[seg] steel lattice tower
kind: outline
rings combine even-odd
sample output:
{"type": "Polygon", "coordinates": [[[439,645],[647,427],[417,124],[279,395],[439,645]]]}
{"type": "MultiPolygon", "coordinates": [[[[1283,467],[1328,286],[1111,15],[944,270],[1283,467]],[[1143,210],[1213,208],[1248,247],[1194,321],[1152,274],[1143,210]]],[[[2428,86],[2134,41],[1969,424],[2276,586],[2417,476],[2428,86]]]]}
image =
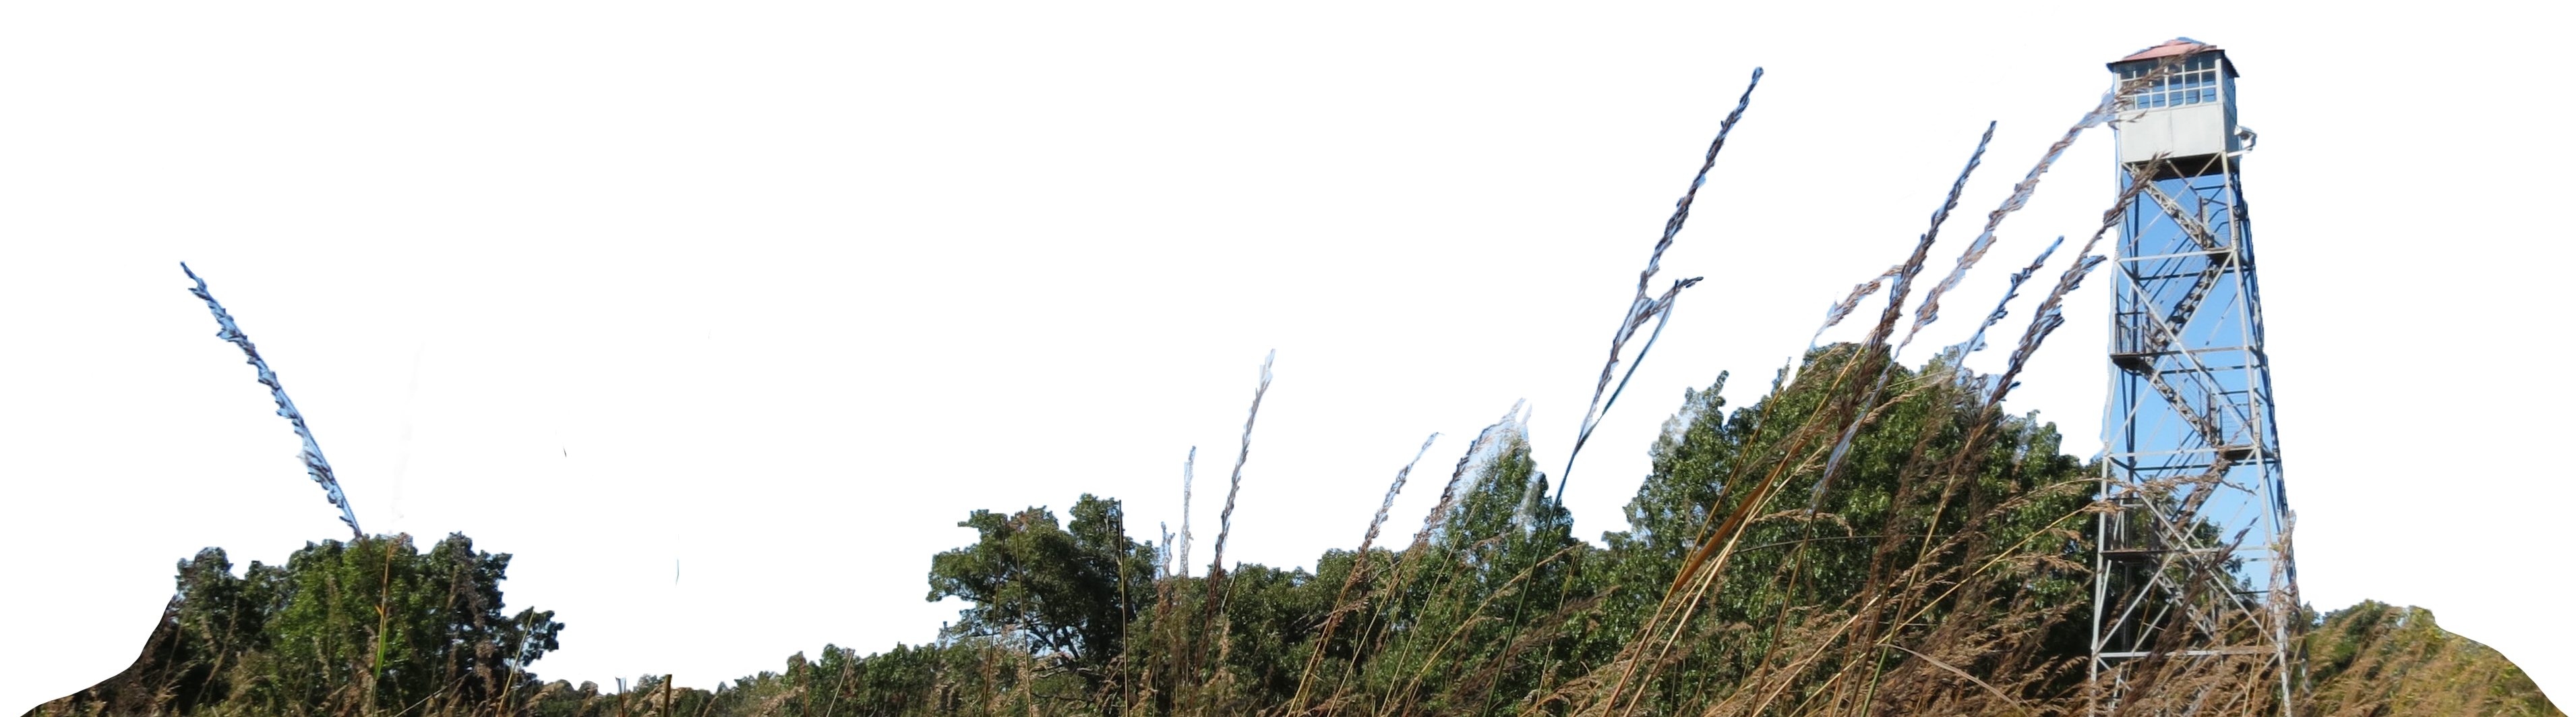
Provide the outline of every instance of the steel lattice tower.
{"type": "MultiPolygon", "coordinates": [[[[2264,330],[2240,170],[2255,137],[2236,123],[2235,68],[2220,48],[2178,38],[2108,64],[2120,78],[2125,108],[2116,121],[2120,182],[2126,202],[2115,265],[2104,448],[2098,498],[2117,509],[2097,519],[2091,676],[2100,691],[2099,712],[2196,665],[2266,683],[2263,692],[2278,690],[2282,714],[2293,714],[2301,622],[2264,330]]],[[[2182,700],[2186,712],[2235,714],[2247,708],[2212,690],[2182,700]]]]}

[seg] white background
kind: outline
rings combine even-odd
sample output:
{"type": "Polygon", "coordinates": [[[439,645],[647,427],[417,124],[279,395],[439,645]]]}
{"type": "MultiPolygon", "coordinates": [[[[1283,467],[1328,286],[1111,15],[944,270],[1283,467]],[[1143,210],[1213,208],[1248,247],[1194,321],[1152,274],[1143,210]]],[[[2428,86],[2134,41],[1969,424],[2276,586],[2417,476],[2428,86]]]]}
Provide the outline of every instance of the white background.
{"type": "MultiPolygon", "coordinates": [[[[1706,275],[1583,457],[1568,495],[1583,536],[1617,529],[1652,436],[1686,388],[1734,371],[1726,396],[1743,405],[1808,338],[1827,303],[1902,256],[1988,119],[2002,129],[1930,271],[1944,273],[1979,219],[2110,82],[2102,62],[2181,34],[2227,47],[2243,72],[2241,116],[2263,139],[2247,162],[2305,596],[2322,609],[2370,598],[2435,609],[2446,627],[2500,648],[2562,698],[2576,688],[2565,609],[2568,487],[2561,297],[2548,289],[2569,258],[2558,20],[2457,2],[2390,15],[2227,3],[2154,6],[1448,8],[973,5],[926,11],[812,5],[480,4],[396,8],[274,4],[253,7],[11,6],[0,12],[0,546],[0,714],[79,689],[128,665],[170,592],[173,562],[214,545],[243,565],[346,533],[295,461],[296,441],[178,271],[190,261],[260,346],[305,412],[371,532],[468,533],[511,563],[508,602],[559,611],[565,647],[532,669],[574,682],[664,672],[705,688],[833,643],[874,651],[929,639],[959,605],[923,602],[929,556],[969,541],[968,510],[1070,505],[1084,491],[1124,498],[1138,538],[1179,522],[1180,460],[1199,446],[1195,561],[1204,564],[1260,356],[1278,348],[1277,379],[1254,436],[1227,559],[1297,565],[1357,540],[1387,481],[1430,431],[1445,434],[1424,464],[1441,467],[1517,398],[1534,402],[1537,457],[1555,474],[1647,251],[1751,67],[1770,71],[1657,281],[1706,275]]],[[[2108,132],[2092,132],[2070,153],[1907,360],[1963,338],[2015,268],[2058,233],[2079,243],[2113,193],[2108,132]]],[[[2096,275],[2009,408],[2055,419],[2078,455],[2098,450],[2105,283],[2096,275]]],[[[1430,467],[1400,502],[1394,532],[1410,532],[1446,471],[1430,467]]],[[[2029,291],[1978,366],[1995,368],[2039,292],[2029,291]]]]}

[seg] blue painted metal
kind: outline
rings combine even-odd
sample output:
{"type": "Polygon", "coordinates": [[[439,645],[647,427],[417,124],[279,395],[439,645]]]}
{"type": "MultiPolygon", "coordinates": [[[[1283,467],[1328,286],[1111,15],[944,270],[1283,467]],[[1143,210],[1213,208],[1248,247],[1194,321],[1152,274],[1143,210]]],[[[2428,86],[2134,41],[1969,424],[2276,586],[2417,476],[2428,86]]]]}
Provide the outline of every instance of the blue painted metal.
{"type": "Polygon", "coordinates": [[[2298,601],[2287,503],[2251,232],[2242,185],[2243,144],[2210,140],[2202,135],[2236,136],[2233,69],[2220,50],[2193,42],[2193,46],[2112,64],[2125,80],[2120,177],[2126,203],[2116,250],[2100,499],[2117,509],[2098,520],[2092,675],[2115,701],[2144,658],[2247,660],[2279,682],[2282,714],[2293,713],[2298,601]],[[2188,91],[2191,103],[2170,99],[2188,91]]]}

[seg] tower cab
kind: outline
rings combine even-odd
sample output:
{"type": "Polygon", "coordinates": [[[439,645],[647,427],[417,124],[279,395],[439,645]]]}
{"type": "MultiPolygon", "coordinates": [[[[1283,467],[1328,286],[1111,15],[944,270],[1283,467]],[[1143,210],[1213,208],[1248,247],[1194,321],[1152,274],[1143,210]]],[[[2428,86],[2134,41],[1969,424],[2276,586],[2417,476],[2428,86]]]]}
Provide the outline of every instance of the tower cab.
{"type": "Polygon", "coordinates": [[[2223,171],[2227,163],[2219,160],[2245,150],[2253,135],[2237,126],[2234,81],[2238,74],[2222,49],[2187,38],[2177,38],[2107,64],[2119,79],[2125,107],[2114,122],[2119,158],[2124,165],[2135,165],[2165,153],[2170,165],[2158,178],[2198,176],[2223,171]]]}

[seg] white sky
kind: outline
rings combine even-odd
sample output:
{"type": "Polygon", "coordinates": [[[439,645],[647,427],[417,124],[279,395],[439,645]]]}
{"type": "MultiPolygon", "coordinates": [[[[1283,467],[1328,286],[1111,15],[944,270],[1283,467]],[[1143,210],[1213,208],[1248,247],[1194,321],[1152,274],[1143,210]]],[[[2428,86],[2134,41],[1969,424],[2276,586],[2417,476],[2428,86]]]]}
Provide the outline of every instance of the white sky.
{"type": "MultiPolygon", "coordinates": [[[[2370,598],[2433,608],[2446,627],[2500,648],[2556,695],[2576,694],[2564,605],[2570,470],[2548,453],[2568,426],[2552,278],[2567,262],[2568,149],[2547,127],[2565,113],[2554,19],[2467,3],[2386,15],[2258,5],[1922,8],[1311,6],[1265,12],[1175,5],[1076,10],[1044,5],[859,10],[834,4],[703,7],[617,5],[0,7],[0,321],[0,485],[5,485],[0,714],[81,688],[130,663],[170,590],[173,563],[211,544],[245,565],[346,533],[295,461],[296,440],[177,270],[190,261],[267,355],[310,421],[370,531],[472,535],[484,549],[513,553],[508,603],[557,610],[566,647],[533,669],[575,682],[666,672],[705,688],[832,642],[871,651],[927,640],[958,606],[923,602],[929,556],[973,538],[954,524],[973,508],[1066,507],[1083,491],[1125,498],[1136,537],[1179,522],[1179,461],[1201,449],[1196,522],[1202,563],[1261,355],[1278,349],[1277,378],[1255,434],[1228,558],[1299,566],[1357,540],[1386,483],[1429,431],[1445,433],[1424,463],[1442,465],[1517,398],[1534,402],[1537,457],[1555,473],[1643,259],[1752,66],[1770,71],[1657,281],[1706,275],[1583,457],[1568,496],[1583,536],[1618,529],[1652,435],[1686,388],[1733,370],[1729,399],[1748,403],[1847,288],[1900,258],[1989,118],[2002,129],[1931,271],[2110,80],[2101,63],[2180,34],[2225,46],[2243,71],[2241,116],[2264,140],[2247,164],[2305,595],[2322,609],[2370,598]]],[[[1908,360],[1965,336],[2009,273],[2058,233],[2078,243],[2113,193],[2107,131],[2073,149],[1908,360]]],[[[2076,453],[2096,450],[2106,285],[2096,275],[2012,404],[2057,420],[2076,453]]],[[[1407,531],[1438,489],[1420,476],[1395,513],[1407,531]]]]}

